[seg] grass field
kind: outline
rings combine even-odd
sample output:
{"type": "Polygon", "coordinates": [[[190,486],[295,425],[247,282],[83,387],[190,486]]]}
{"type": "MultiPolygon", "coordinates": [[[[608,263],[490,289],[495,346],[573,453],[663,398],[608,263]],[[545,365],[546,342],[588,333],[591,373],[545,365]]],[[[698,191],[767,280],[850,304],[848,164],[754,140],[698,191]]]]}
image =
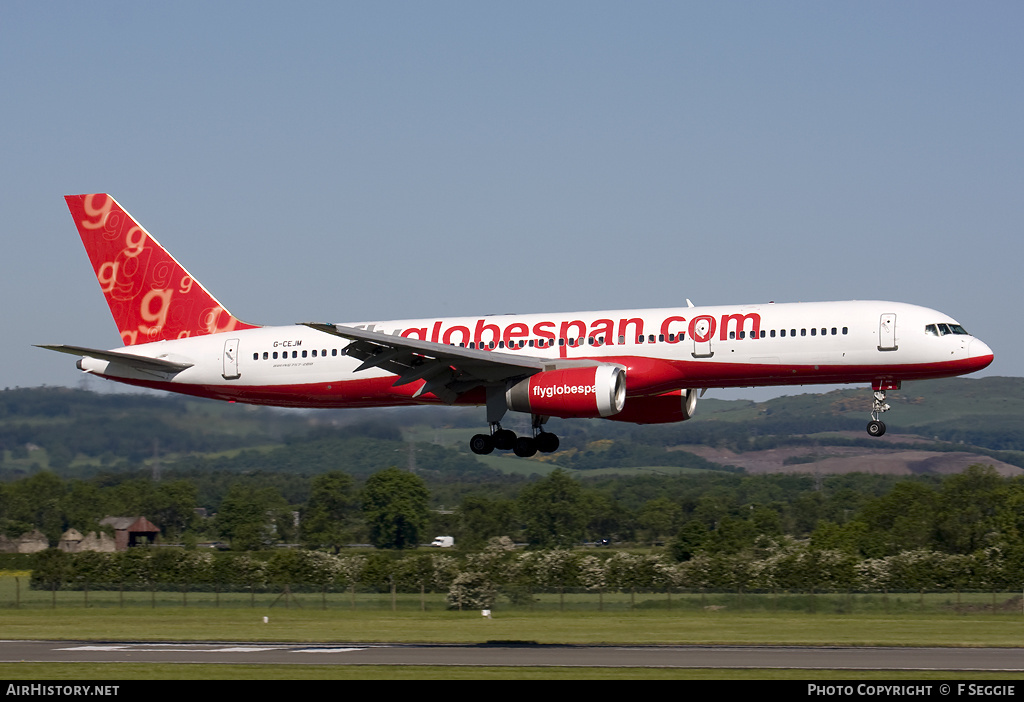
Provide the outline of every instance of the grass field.
{"type": "MultiPolygon", "coordinates": [[[[7,610],[0,614],[0,637],[7,639],[154,641],[435,642],[472,643],[501,642],[640,644],[870,645],[887,646],[1024,646],[1024,624],[1019,616],[903,615],[885,616],[775,613],[755,615],[722,611],[638,611],[630,613],[569,612],[516,612],[484,618],[477,612],[403,612],[246,608],[84,608],[7,610]]],[[[0,664],[0,678],[8,680],[178,680],[369,679],[406,680],[451,679],[684,679],[696,680],[985,679],[1024,679],[1024,675],[1005,673],[990,674],[924,671],[744,670],[603,668],[407,667],[295,665],[237,665],[31,664],[0,664]]]]}
{"type": "MultiPolygon", "coordinates": [[[[9,681],[70,680],[122,681],[145,680],[207,680],[262,681],[285,680],[383,680],[391,681],[424,680],[653,680],[763,681],[772,680],[826,681],[852,680],[878,680],[884,678],[874,671],[838,670],[719,669],[639,668],[428,666],[259,665],[205,664],[105,664],[101,665],[71,664],[56,667],[49,664],[0,664],[0,678],[9,681]]],[[[962,680],[1020,680],[1021,676],[998,673],[973,673],[969,675],[931,671],[894,671],[884,674],[885,681],[962,680]]]]}
{"type": "Polygon", "coordinates": [[[479,612],[403,612],[248,608],[210,609],[85,608],[48,610],[7,610],[2,613],[2,639],[241,641],[482,643],[490,641],[584,644],[695,644],[1024,647],[1024,620],[1000,615],[961,616],[925,615],[827,615],[675,611],[671,613],[648,611],[628,613],[566,612],[534,612],[494,613],[491,619],[481,617],[479,612]]]}
{"type": "MultiPolygon", "coordinates": [[[[218,604],[212,593],[67,591],[55,593],[28,591],[25,578],[0,577],[0,639],[147,641],[415,642],[438,643],[535,642],[541,644],[674,644],[1024,647],[1024,617],[1014,599],[982,592],[957,596],[946,593],[888,595],[717,595],[646,593],[606,593],[599,599],[594,593],[542,594],[529,605],[498,604],[489,620],[476,611],[448,611],[441,596],[430,595],[424,612],[419,595],[400,594],[393,605],[389,594],[356,593],[354,608],[349,594],[304,593],[287,600],[269,592],[253,597],[245,593],[220,594],[218,604]],[[14,581],[20,581],[20,602],[14,607],[14,581]]],[[[412,667],[399,669],[352,666],[237,666],[104,664],[100,666],[0,664],[0,677],[11,680],[108,679],[560,679],[878,679],[869,671],[764,671],[513,668],[412,667]]],[[[933,677],[916,671],[905,679],[933,677]]],[[[886,673],[885,680],[905,677],[886,673]]]]}

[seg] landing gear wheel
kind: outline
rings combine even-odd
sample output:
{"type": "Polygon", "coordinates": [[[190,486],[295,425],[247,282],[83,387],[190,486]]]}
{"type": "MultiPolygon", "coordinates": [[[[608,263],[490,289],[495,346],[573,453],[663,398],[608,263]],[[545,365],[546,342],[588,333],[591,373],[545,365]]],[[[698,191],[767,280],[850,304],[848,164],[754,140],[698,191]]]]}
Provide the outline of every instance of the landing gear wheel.
{"type": "Polygon", "coordinates": [[[867,425],[867,430],[868,434],[874,437],[879,437],[886,433],[886,425],[882,422],[878,420],[872,420],[867,425]]]}
{"type": "Polygon", "coordinates": [[[491,436],[483,434],[477,434],[472,437],[470,441],[470,449],[476,454],[481,455],[490,454],[494,449],[494,443],[491,436]]]}
{"type": "Polygon", "coordinates": [[[536,441],[530,437],[518,437],[514,443],[513,450],[516,455],[520,457],[530,457],[536,454],[538,450],[537,448],[536,441]]]}
{"type": "Polygon", "coordinates": [[[501,450],[508,450],[514,447],[517,437],[514,431],[502,429],[498,429],[490,437],[493,441],[494,448],[501,450]]]}
{"type": "Polygon", "coordinates": [[[556,434],[549,432],[540,432],[535,438],[535,440],[537,451],[544,453],[551,453],[557,450],[559,446],[559,440],[556,434]]]}

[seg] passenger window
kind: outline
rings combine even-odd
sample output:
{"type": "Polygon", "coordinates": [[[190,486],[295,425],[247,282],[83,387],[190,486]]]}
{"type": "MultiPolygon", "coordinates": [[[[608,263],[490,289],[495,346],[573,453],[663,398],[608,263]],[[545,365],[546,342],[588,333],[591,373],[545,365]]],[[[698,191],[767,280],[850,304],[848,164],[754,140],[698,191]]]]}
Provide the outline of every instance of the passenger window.
{"type": "Polygon", "coordinates": [[[771,338],[775,338],[776,336],[776,329],[775,331],[774,329],[770,331],[770,336],[771,338]]]}
{"type": "Polygon", "coordinates": [[[848,333],[848,327],[843,327],[842,329],[842,333],[843,335],[847,335],[848,333]]]}
{"type": "Polygon", "coordinates": [[[816,328],[812,328],[811,331],[811,336],[816,336],[816,328]]]}
{"type": "Polygon", "coordinates": [[[263,360],[268,360],[269,356],[268,352],[263,352],[263,360]]]}
{"type": "Polygon", "coordinates": [[[255,361],[259,360],[259,356],[258,352],[253,354],[253,360],[255,361]]]}
{"type": "Polygon", "coordinates": [[[837,335],[837,328],[832,328],[831,330],[831,334],[833,335],[837,335]]]}

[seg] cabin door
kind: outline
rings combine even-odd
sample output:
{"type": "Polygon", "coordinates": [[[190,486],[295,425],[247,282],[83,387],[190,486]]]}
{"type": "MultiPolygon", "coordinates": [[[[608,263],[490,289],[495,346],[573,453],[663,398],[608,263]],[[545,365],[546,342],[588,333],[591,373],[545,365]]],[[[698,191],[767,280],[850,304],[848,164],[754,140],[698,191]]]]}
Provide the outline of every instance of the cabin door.
{"type": "Polygon", "coordinates": [[[896,315],[892,313],[881,314],[879,326],[879,337],[878,350],[883,351],[892,351],[897,350],[896,335],[896,315]]]}
{"type": "Polygon", "coordinates": [[[239,378],[240,376],[238,361],[238,339],[229,339],[225,341],[223,353],[223,377],[230,380],[239,378]]]}

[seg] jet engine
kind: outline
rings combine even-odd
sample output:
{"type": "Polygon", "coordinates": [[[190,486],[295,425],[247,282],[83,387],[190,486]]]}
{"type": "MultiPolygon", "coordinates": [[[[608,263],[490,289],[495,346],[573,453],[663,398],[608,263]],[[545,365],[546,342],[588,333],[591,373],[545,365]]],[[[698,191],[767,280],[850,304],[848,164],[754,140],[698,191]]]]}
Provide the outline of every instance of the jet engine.
{"type": "Polygon", "coordinates": [[[540,372],[513,385],[506,391],[506,400],[509,410],[565,418],[588,418],[609,417],[621,411],[625,403],[626,393],[626,372],[619,366],[603,364],[595,366],[572,368],[540,372]]]}
{"type": "Polygon", "coordinates": [[[693,416],[699,392],[695,389],[681,389],[660,395],[648,397],[631,397],[622,411],[608,418],[612,420],[641,424],[650,424],[671,423],[685,421],[693,416]]]}

